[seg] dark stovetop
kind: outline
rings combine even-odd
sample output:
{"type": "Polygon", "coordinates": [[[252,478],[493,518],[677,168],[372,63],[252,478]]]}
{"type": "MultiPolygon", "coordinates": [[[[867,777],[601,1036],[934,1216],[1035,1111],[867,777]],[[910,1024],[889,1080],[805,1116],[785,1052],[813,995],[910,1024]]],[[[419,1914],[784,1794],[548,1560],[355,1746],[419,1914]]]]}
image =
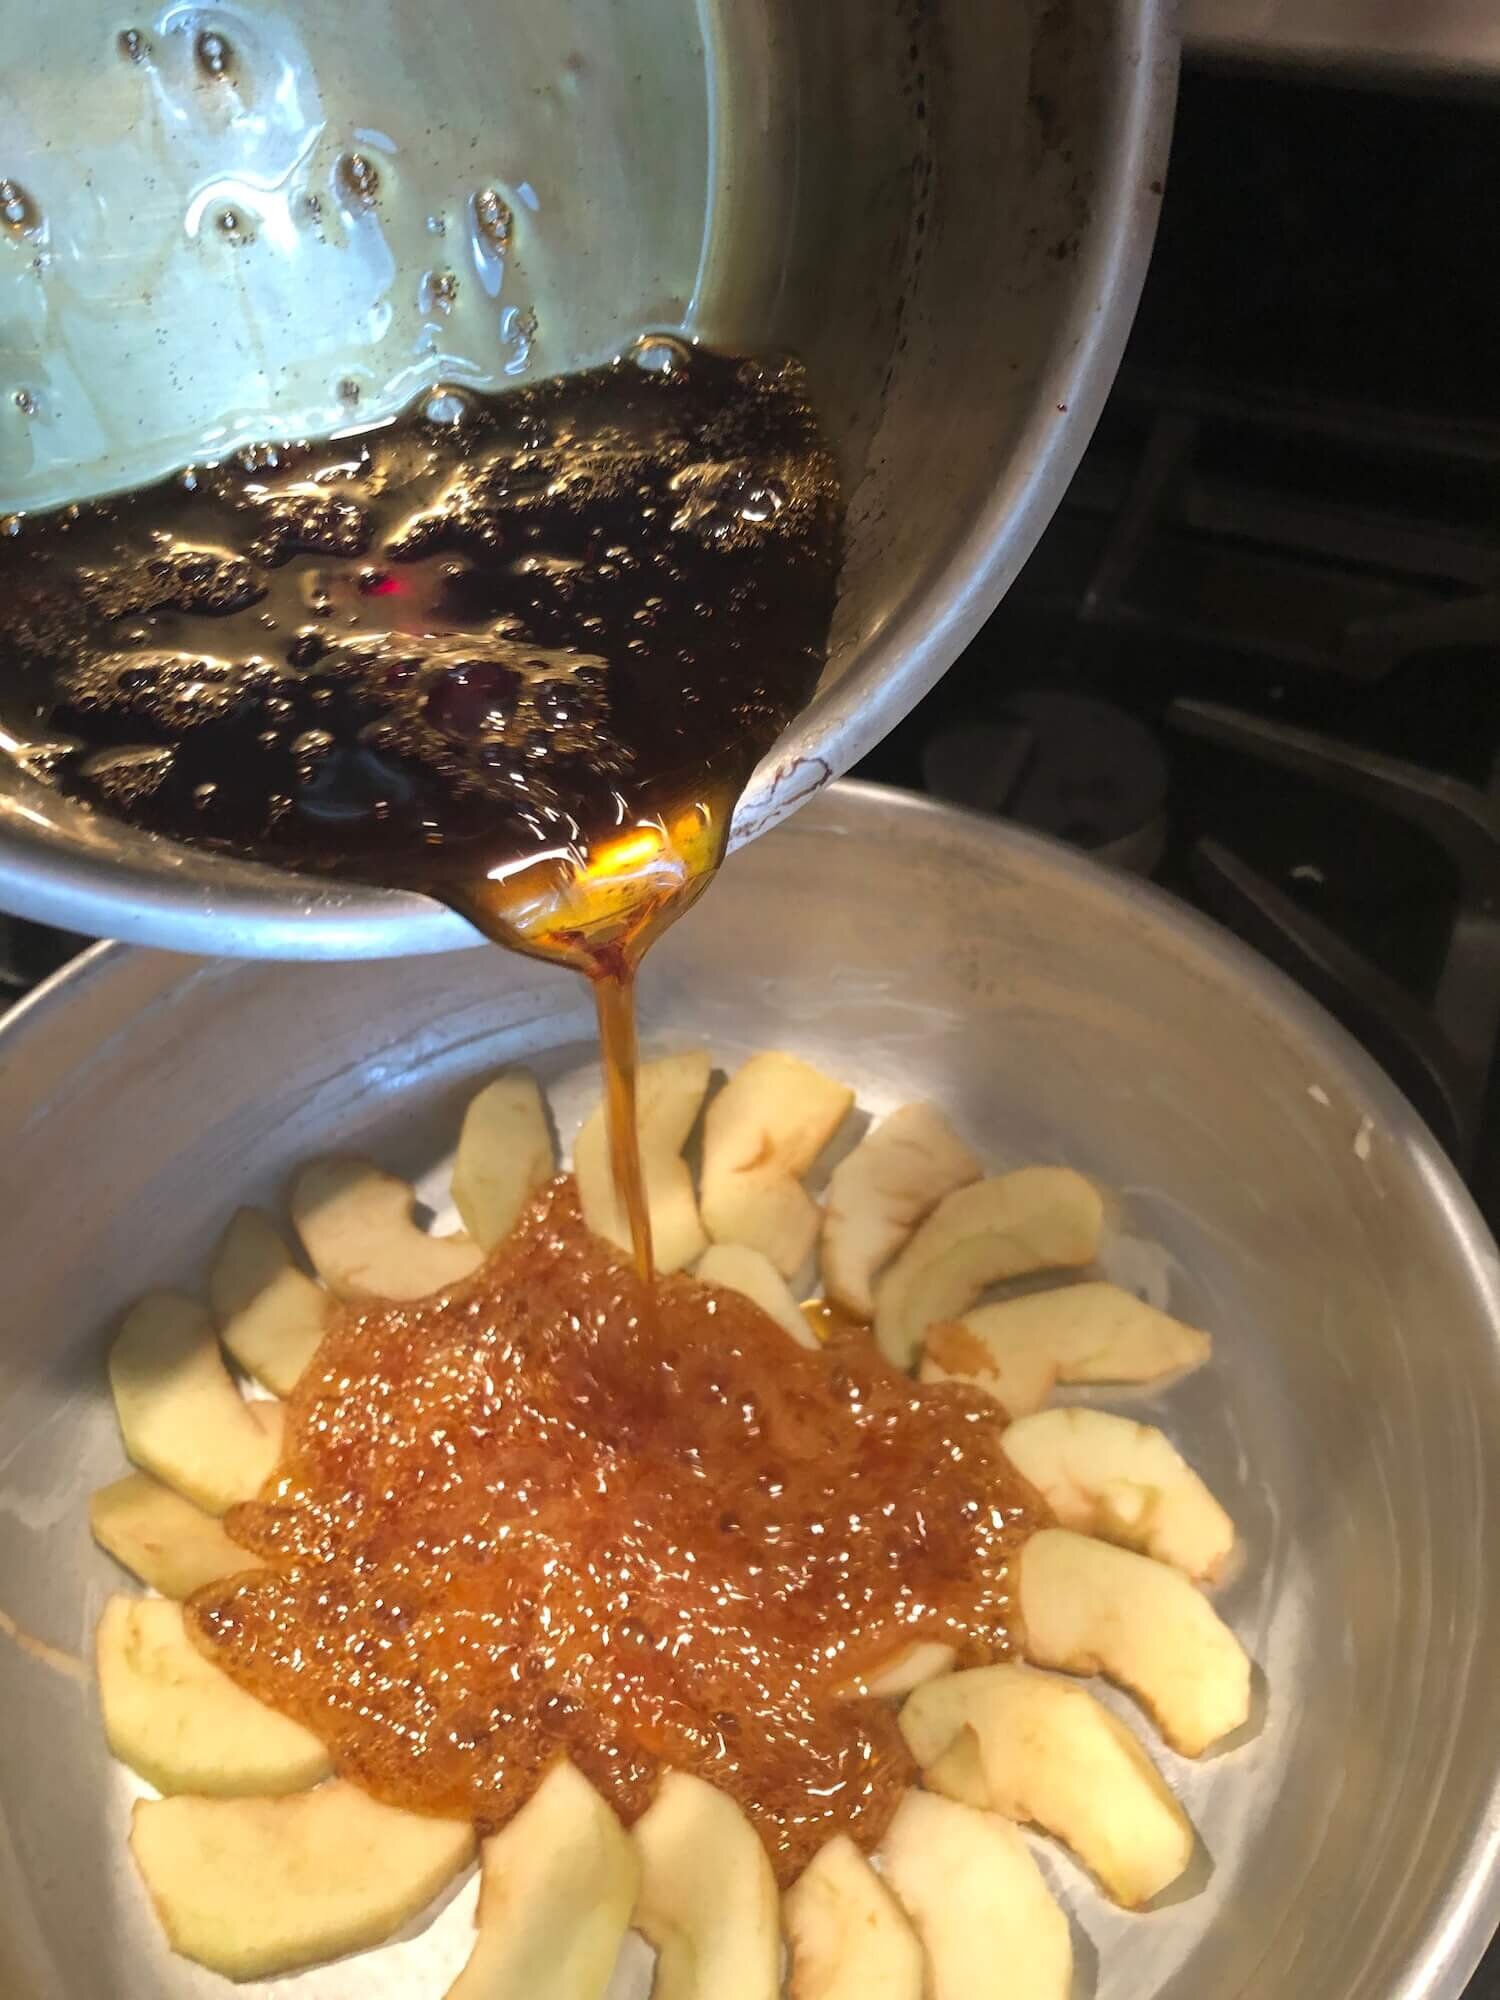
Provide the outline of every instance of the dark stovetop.
{"type": "Polygon", "coordinates": [[[1500,144],[1500,107],[1188,73],[1157,253],[1121,378],[1078,477],[1018,583],[958,666],[862,769],[1038,825],[1147,872],[1233,928],[1318,994],[1395,1077],[1463,1168],[1493,1223],[1500,1224],[1500,585],[1500,289],[1500,211],[1481,196],[1500,144]]]}
{"type": "MultiPolygon", "coordinates": [[[[1081,472],[1024,574],[962,661],[862,770],[1035,824],[1147,873],[1237,930],[1316,993],[1406,1089],[1465,1172],[1493,1226],[1500,1227],[1500,512],[1500,209],[1494,198],[1500,105],[1187,72],[1158,248],[1123,373],[1081,472]]],[[[0,919],[0,996],[22,992],[80,942],[0,919]]],[[[1476,1975],[1469,2000],[1500,2000],[1500,1946],[1476,1975]]]]}

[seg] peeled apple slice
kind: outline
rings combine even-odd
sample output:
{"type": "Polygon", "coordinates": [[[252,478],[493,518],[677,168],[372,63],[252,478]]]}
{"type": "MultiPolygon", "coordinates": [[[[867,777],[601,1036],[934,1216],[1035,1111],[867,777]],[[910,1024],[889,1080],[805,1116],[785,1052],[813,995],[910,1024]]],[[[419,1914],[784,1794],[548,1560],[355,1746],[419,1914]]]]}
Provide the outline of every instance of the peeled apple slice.
{"type": "Polygon", "coordinates": [[[211,1799],[189,1795],[136,1802],[132,1820],[130,1848],[173,1950],[231,1979],[266,1978],[381,1943],[427,1905],[474,1856],[474,1834],[469,1824],[411,1814],[377,1802],[351,1784],[336,1781],[284,1798],[211,1799]]]}
{"type": "Polygon", "coordinates": [[[466,1230],[486,1254],[511,1233],[529,1197],[552,1176],[555,1164],[551,1133],[542,1095],[534,1077],[518,1069],[495,1078],[471,1100],[463,1120],[452,1179],[452,1195],[466,1230]]]}
{"type": "Polygon", "coordinates": [[[133,1472],[92,1494],[88,1516],[95,1540],[136,1577],[168,1598],[182,1600],[206,1584],[262,1566],[261,1560],[231,1540],[220,1521],[145,1473],[133,1472]]]}
{"type": "Polygon", "coordinates": [[[323,1339],[330,1300],[327,1292],[298,1268],[286,1243],[267,1217],[253,1208],[242,1208],[234,1216],[221,1242],[209,1276],[209,1296],[224,1345],[242,1369],[279,1396],[288,1396],[323,1339]]]}
{"type": "Polygon", "coordinates": [[[325,1747],[309,1731],[248,1694],[197,1649],[185,1629],[182,1605],[165,1598],[114,1597],[106,1604],[97,1633],[98,1686],[106,1733],[112,1752],[164,1794],[191,1793],[207,1796],[259,1796],[299,1791],[318,1783],[332,1769],[325,1747]]]}
{"type": "Polygon", "coordinates": [[[923,2000],[924,1960],[920,1943],[895,1898],[848,1836],[837,1836],[821,1849],[784,1899],[783,1912],[791,1959],[788,2000],[923,2000]]]}
{"type": "Polygon", "coordinates": [[[305,1167],[294,1184],[291,1202],[293,1222],[311,1263],[330,1290],[343,1299],[403,1301],[426,1297],[461,1283],[477,1269],[484,1253],[468,1236],[433,1237],[422,1230],[412,1218],[416,1195],[409,1184],[362,1160],[330,1157],[305,1167]]]}
{"type": "Polygon", "coordinates": [[[800,1181],[840,1126],[853,1103],[853,1091],[791,1054],[768,1050],[747,1059],[710,1105],[705,1122],[701,1190],[703,1221],[713,1241],[744,1244],[765,1254],[785,1278],[793,1276],[807,1258],[817,1235],[820,1211],[800,1181]]]}
{"type": "Polygon", "coordinates": [[[1101,1673],[1135,1695],[1154,1717],[1169,1745],[1193,1758],[1246,1723],[1250,1705],[1250,1663],[1241,1645],[1199,1590],[1180,1572],[1150,1558],[1062,1529],[1040,1529],[1029,1537],[1019,1560],[1019,1598],[1027,1658],[1036,1664],[1082,1674],[1101,1673]]]}
{"type": "Polygon", "coordinates": [[[695,1274],[703,1283],[739,1292],[763,1310],[800,1346],[815,1350],[821,1345],[785,1280],[764,1253],[736,1244],[712,1245],[699,1260],[695,1274]]]}
{"type": "Polygon", "coordinates": [[[902,1698],[924,1683],[952,1671],[956,1656],[953,1648],[944,1643],[935,1641],[918,1641],[902,1649],[876,1670],[852,1677],[847,1687],[851,1694],[890,1700],[902,1698]]]}
{"type": "Polygon", "coordinates": [[[1037,1412],[1009,1425],[1001,1439],[1008,1458],[1043,1496],[1060,1526],[1131,1548],[1177,1568],[1200,1582],[1218,1577],[1234,1544],[1234,1524],[1212,1493],[1160,1430],[1113,1414],[1085,1408],[1067,1407],[1037,1412]]]}
{"type": "Polygon", "coordinates": [[[777,1890],[760,1835],[732,1799],[703,1781],[683,1772],[667,1771],[655,1800],[632,1830],[642,1870],[634,1923],[659,1954],[652,2000],[776,2000],[780,1992],[780,1945],[777,1890]]]}
{"type": "Polygon", "coordinates": [[[1072,1953],[1069,1926],[1016,1827],[1003,1818],[920,1791],[910,1791],[899,1806],[881,1849],[884,1880],[908,1915],[926,1952],[927,1970],[926,2000],[1071,2000],[1072,1953]]]}
{"type": "Polygon", "coordinates": [[[478,1934],[469,1960],[446,2000],[603,2000],[630,1921],[640,1876],[636,1849],[609,1807],[569,1762],[560,1760],[514,1819],[482,1844],[478,1934]]]}
{"type": "Polygon", "coordinates": [[[876,1289],[875,1333],[882,1350],[901,1367],[909,1367],[916,1358],[924,1332],[935,1323],[961,1317],[988,1285],[1043,1270],[1088,1264],[1097,1253],[1104,1211],[1098,1191],[1082,1175],[1060,1167],[1033,1167],[994,1177],[958,1189],[942,1200],[890,1266],[876,1289]]]}
{"type": "MultiPolygon", "coordinates": [[[[693,1049],[640,1064],[637,1077],[637,1125],[655,1263],[659,1273],[683,1269],[701,1255],[707,1244],[688,1166],[681,1156],[707,1091],[712,1066],[706,1049],[693,1049]]],[[[599,1104],[581,1129],[574,1144],[574,1170],[585,1220],[592,1231],[624,1249],[631,1248],[630,1228],[616,1193],[610,1155],[605,1104],[599,1104]]]]}
{"type": "Polygon", "coordinates": [[[982,1164],[956,1134],[943,1113],[930,1103],[919,1102],[896,1109],[874,1127],[833,1171],[829,1181],[822,1227],[820,1262],[825,1293],[853,1316],[868,1322],[874,1315],[874,1277],[905,1244],[912,1231],[945,1195],[980,1178],[982,1164]]]}
{"type": "Polygon", "coordinates": [[[196,1301],[179,1294],[160,1292],[147,1295],[128,1312],[109,1354],[109,1374],[125,1447],[132,1461],[208,1512],[220,1516],[233,1504],[254,1497],[274,1469],[280,1453],[282,1411],[276,1404],[247,1404],[229,1374],[208,1315],[196,1301]]]}
{"type": "Polygon", "coordinates": [[[1200,1365],[1211,1353],[1211,1338],[1104,1280],[1062,1286],[976,1309],[959,1321],[929,1331],[922,1370],[922,1380],[964,1379],[988,1391],[1016,1418],[1040,1408],[1055,1382],[1082,1384],[1149,1382],[1200,1365]]]}
{"type": "Polygon", "coordinates": [[[949,1676],[914,1691],[900,1711],[900,1727],[929,1788],[1041,1828],[1067,1845],[1119,1903],[1131,1909],[1152,1900],[1183,1873],[1195,1847],[1191,1824],[1131,1731],[1083,1688],[1008,1663],[949,1676]]]}
{"type": "Polygon", "coordinates": [[[928,1328],[923,1340],[917,1378],[924,1384],[959,1382],[981,1391],[1003,1405],[1006,1414],[1013,1418],[1042,1408],[1060,1377],[1055,1356],[1047,1351],[1022,1346],[998,1364],[981,1328],[986,1314],[1000,1308],[978,1308],[962,1320],[944,1321],[928,1328]]]}

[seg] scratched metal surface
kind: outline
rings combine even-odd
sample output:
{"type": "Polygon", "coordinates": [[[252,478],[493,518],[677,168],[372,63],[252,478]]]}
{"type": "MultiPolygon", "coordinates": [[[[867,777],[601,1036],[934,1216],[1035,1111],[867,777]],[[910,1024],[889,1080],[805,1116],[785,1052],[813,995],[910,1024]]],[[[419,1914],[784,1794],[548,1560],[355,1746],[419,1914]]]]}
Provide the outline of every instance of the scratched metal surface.
{"type": "MultiPolygon", "coordinates": [[[[1054,848],[900,795],[841,784],[730,862],[723,880],[657,953],[644,980],[647,1045],[705,1039],[725,1066],[759,1045],[785,1045],[849,1078],[869,1113],[930,1094],[995,1163],[1062,1159],[1100,1178],[1118,1197],[1104,1268],[1216,1333],[1213,1366],[1163,1393],[1098,1396],[1164,1424],[1234,1512],[1245,1547],[1221,1603],[1258,1665],[1255,1717],[1244,1739],[1193,1766],[1151,1743],[1203,1836],[1187,1890],[1144,1917],[1115,1913],[1053,1847],[1037,1848],[1075,1923],[1081,1994],[1194,2000],[1451,2000],[1496,1917],[1500,1603],[1488,1588],[1500,1501],[1500,1269],[1480,1220],[1423,1129],[1381,1075],[1305,1000],[1238,947],[1164,900],[1054,848]]],[[[106,1755],[85,1660],[101,1601],[122,1580],[86,1534],[88,1490],[122,1469],[102,1360],[112,1316],[148,1283],[201,1281],[206,1254],[235,1202],[278,1199],[295,1164],[332,1146],[366,1149],[444,1199],[447,1154],[465,1093],[502,1062],[531,1061],[548,1084],[564,1145],[596,1094],[588,1008],[574,983],[521,960],[469,951],[429,960],[299,966],[177,959],[110,946],[42,993],[0,1036],[8,1284],[0,1356],[0,1991],[23,2000],[185,2000],[223,1988],[166,1951],[124,1850],[131,1783],[106,1755]]],[[[437,2000],[468,1948],[472,1879],[395,1945],[253,1991],[285,2000],[437,2000]]],[[[646,1992],[650,1961],[640,1947],[622,1967],[614,2000],[646,1992]]]]}

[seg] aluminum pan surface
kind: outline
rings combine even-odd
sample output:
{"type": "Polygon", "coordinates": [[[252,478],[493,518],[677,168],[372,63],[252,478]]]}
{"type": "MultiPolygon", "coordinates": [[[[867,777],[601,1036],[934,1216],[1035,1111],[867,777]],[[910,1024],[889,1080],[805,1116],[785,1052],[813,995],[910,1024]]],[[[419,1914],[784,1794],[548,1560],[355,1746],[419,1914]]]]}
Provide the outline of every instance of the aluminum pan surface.
{"type": "MultiPolygon", "coordinates": [[[[1052,1849],[1043,1860],[1077,1923],[1082,1993],[1190,2000],[1455,2000],[1496,1918],[1500,1607],[1487,1585],[1500,1506],[1500,1273],[1493,1244],[1424,1127],[1379,1072],[1278,974],[1173,903],[1038,841],[895,794],[841,784],[731,862],[722,882],[658,951],[644,982],[647,1046],[706,1039],[722,1064],[757,1046],[787,1045],[850,1079],[867,1111],[931,1094],[997,1164],[1059,1158],[1099,1176],[1120,1198],[1105,1268],[1216,1332],[1215,1364],[1164,1393],[1097,1397],[1165,1424],[1236,1515],[1246,1558],[1220,1601],[1262,1669],[1250,1738],[1192,1766],[1151,1743],[1204,1837],[1192,1893],[1143,1918],[1114,1913],[1052,1849]]],[[[572,982],[521,960],[480,955],[314,967],[176,959],[106,946],[42,991],[0,1034],[10,1265],[0,1369],[0,1608],[21,1632],[85,1658],[101,1600],[120,1580],[83,1525],[87,1491],[122,1467],[101,1365],[111,1315],[148,1282],[194,1282],[232,1204],[276,1197],[295,1162],[333,1145],[367,1149],[441,1194],[444,1156],[466,1091],[502,1061],[532,1061],[551,1089],[564,1143],[594,1095],[589,1010],[572,982]]],[[[105,1755],[90,1686],[0,1636],[6,1779],[0,1798],[0,1991],[33,2000],[180,2000],[225,1989],[164,1951],[123,1847],[131,1786],[105,1755]]],[[[254,1990],[286,2000],[434,2000],[465,1951],[472,1886],[395,1948],[254,1990]]],[[[639,1960],[619,1994],[643,1992],[639,1960]]]]}

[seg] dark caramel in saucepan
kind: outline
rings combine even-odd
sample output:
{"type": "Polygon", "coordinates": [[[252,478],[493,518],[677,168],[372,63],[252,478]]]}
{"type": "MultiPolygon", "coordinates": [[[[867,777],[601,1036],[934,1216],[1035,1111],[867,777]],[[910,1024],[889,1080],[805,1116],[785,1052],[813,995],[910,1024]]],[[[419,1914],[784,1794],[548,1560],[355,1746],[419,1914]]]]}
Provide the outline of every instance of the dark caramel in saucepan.
{"type": "Polygon", "coordinates": [[[0,715],[30,769],[96,807],[173,838],[355,880],[451,896],[521,930],[558,914],[547,893],[602,860],[595,921],[630,921],[677,877],[652,866],[682,848],[688,870],[717,858],[714,831],[751,769],[816,682],[827,642],[838,540],[839,490],[795,363],[737,361],[657,340],[665,373],[622,362],[489,399],[446,392],[363,436],[257,449],[129,495],[0,524],[0,715]]]}
{"type": "Polygon", "coordinates": [[[633,971],[653,938],[688,907],[714,872],[746,777],[814,687],[827,647],[839,540],[840,492],[796,363],[722,357],[658,335],[613,364],[487,400],[448,391],[427,397],[396,423],[320,444],[258,447],[143,491],[0,526],[0,740],[32,770],[88,803],[176,839],[383,886],[412,886],[452,902],[489,937],[585,972],[597,992],[616,1174],[643,1272],[652,1257],[635,1140],[633,971]]]}
{"type": "Polygon", "coordinates": [[[943,1639],[970,1662],[1005,1656],[1012,1613],[1010,1566],[1039,1505],[1002,1456],[998,1406],[967,1388],[914,1386],[857,1333],[806,1351],[741,1296],[668,1276],[649,1295],[625,1257],[584,1229],[572,1180],[555,1182],[467,1288],[417,1305],[335,1310],[328,1339],[290,1401],[287,1452],[274,1495],[232,1511],[229,1532],[271,1566],[198,1593],[188,1620],[202,1647],[241,1684],[325,1739],[341,1772],[392,1804],[498,1826],[523,1804],[549,1759],[564,1750],[628,1820],[645,1808],[664,1765],[697,1773],[734,1796],[755,1822],[784,1882],[835,1832],[874,1846],[913,1773],[890,1707],[847,1695],[848,1684],[916,1639],[943,1639]]]}

